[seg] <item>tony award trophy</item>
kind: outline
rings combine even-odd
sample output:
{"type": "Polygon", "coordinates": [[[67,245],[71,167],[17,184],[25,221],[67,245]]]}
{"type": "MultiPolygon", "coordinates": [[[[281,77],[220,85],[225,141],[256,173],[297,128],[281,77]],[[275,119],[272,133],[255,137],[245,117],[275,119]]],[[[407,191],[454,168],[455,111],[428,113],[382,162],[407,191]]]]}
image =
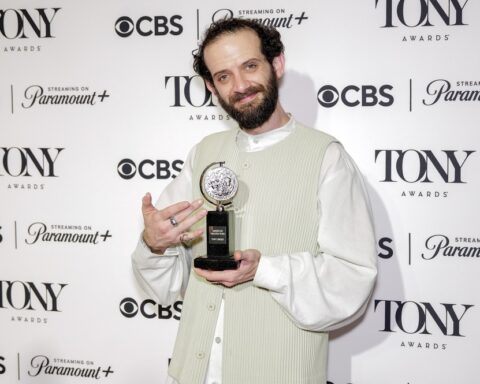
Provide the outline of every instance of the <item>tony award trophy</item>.
{"type": "Polygon", "coordinates": [[[208,211],[206,219],[207,248],[207,252],[206,256],[198,257],[194,259],[194,266],[198,268],[218,271],[232,269],[236,269],[240,263],[233,259],[233,254],[235,245],[234,236],[234,212],[225,210],[225,207],[232,204],[232,200],[236,194],[238,189],[238,181],[234,172],[228,168],[224,166],[224,162],[216,162],[209,165],[203,172],[200,179],[200,189],[203,195],[208,201],[216,206],[216,211],[208,211]]]}

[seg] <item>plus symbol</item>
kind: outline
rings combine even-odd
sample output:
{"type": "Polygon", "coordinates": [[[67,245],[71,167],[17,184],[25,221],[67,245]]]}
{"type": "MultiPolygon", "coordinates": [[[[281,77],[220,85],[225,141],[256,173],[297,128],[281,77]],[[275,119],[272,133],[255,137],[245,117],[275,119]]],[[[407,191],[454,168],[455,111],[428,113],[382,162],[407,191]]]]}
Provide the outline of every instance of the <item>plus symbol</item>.
{"type": "Polygon", "coordinates": [[[105,234],[100,235],[100,237],[104,237],[103,238],[104,243],[107,239],[108,238],[113,236],[109,234],[109,230],[108,229],[105,233],[105,234]]]}
{"type": "Polygon", "coordinates": [[[305,12],[303,11],[301,15],[299,17],[295,17],[295,20],[298,20],[298,23],[296,24],[300,25],[301,24],[303,20],[307,20],[309,18],[305,16],[305,12]]]}
{"type": "Polygon", "coordinates": [[[103,102],[105,97],[110,97],[110,95],[108,95],[106,90],[104,90],[103,93],[98,95],[98,96],[101,100],[101,102],[103,102]]]}
{"type": "Polygon", "coordinates": [[[105,373],[105,377],[108,377],[108,374],[113,373],[115,372],[113,371],[112,371],[110,366],[105,370],[103,370],[101,371],[105,373]]]}

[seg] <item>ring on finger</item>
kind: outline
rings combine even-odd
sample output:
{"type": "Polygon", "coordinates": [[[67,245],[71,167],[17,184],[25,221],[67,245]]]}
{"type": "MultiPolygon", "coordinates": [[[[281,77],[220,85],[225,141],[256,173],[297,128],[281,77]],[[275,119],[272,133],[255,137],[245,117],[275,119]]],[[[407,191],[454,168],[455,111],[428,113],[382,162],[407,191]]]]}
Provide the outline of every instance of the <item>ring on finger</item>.
{"type": "Polygon", "coordinates": [[[181,243],[186,244],[190,241],[190,238],[188,234],[184,232],[180,235],[180,239],[179,237],[181,243]]]}
{"type": "Polygon", "coordinates": [[[172,225],[172,226],[176,227],[178,224],[178,223],[174,216],[171,216],[169,219],[169,220],[172,225]]]}

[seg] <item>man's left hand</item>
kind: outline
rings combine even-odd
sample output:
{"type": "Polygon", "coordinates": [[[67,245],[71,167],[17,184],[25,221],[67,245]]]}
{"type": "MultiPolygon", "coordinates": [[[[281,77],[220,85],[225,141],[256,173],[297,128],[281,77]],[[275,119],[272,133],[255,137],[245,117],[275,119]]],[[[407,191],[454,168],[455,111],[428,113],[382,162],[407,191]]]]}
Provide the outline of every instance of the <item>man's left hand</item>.
{"type": "Polygon", "coordinates": [[[255,276],[255,275],[261,255],[259,251],[254,249],[250,249],[242,251],[235,251],[233,257],[236,260],[240,262],[239,267],[234,270],[215,271],[195,268],[195,272],[200,276],[205,278],[209,282],[221,284],[227,287],[231,287],[252,280],[255,276]]]}

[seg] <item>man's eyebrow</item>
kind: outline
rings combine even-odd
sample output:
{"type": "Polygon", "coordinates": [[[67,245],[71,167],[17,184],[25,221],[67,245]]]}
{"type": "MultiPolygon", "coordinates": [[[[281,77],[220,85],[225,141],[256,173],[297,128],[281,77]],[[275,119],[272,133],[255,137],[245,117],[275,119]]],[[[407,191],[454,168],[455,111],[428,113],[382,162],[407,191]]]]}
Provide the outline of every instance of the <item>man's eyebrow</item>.
{"type": "Polygon", "coordinates": [[[229,71],[225,69],[222,69],[222,70],[215,72],[212,76],[212,77],[216,77],[218,75],[229,71]]]}
{"type": "MultiPolygon", "coordinates": [[[[250,58],[241,63],[241,66],[245,65],[251,62],[260,62],[261,60],[262,59],[255,57],[251,57],[253,58],[250,58]]],[[[227,69],[223,69],[218,71],[213,74],[212,73],[212,77],[216,77],[216,76],[225,72],[229,72],[229,70],[227,69]]]]}

